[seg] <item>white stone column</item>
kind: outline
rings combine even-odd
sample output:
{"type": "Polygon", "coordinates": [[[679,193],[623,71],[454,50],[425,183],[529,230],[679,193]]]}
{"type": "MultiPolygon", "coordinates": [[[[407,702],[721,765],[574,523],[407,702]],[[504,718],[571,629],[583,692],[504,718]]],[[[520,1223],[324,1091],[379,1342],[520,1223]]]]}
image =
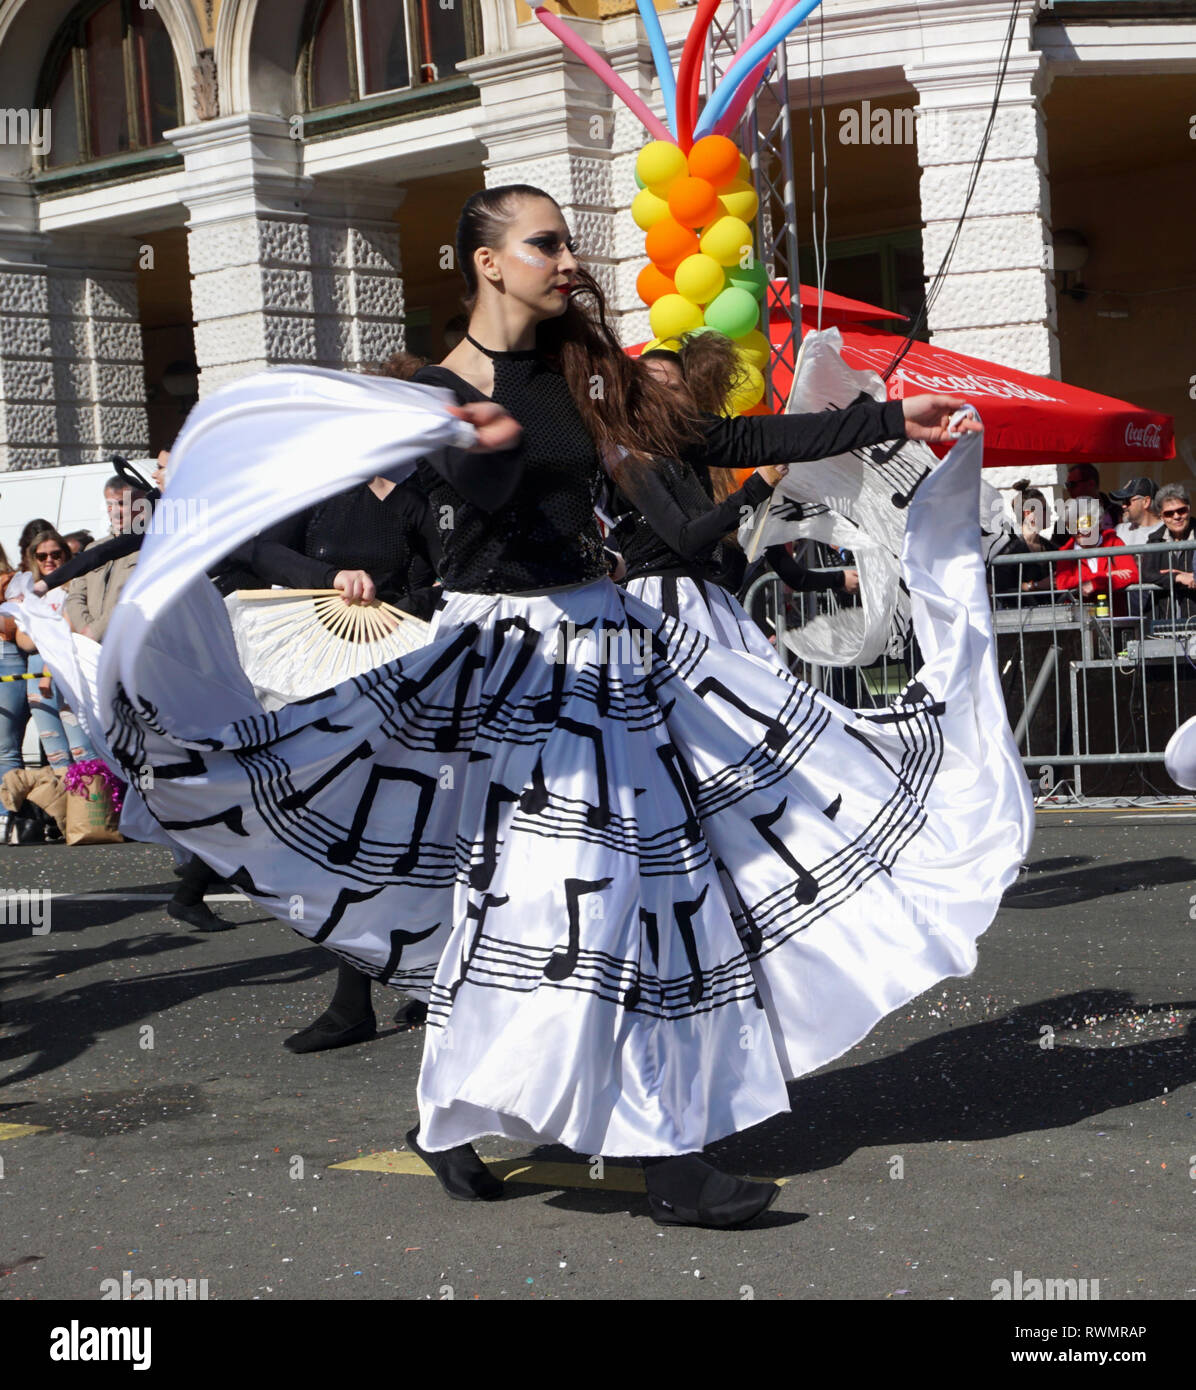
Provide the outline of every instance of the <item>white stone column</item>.
{"type": "Polygon", "coordinates": [[[353,369],[370,368],[405,346],[404,303],[399,231],[393,216],[405,196],[404,191],[364,179],[319,181],[308,206],[313,269],[313,301],[318,364],[353,369]]]}
{"type": "Polygon", "coordinates": [[[5,179],[0,181],[0,470],[13,470],[48,466],[55,447],[55,383],[50,353],[49,296],[48,276],[42,255],[44,239],[36,233],[36,203],[27,182],[5,179]]]}
{"type": "Polygon", "coordinates": [[[100,461],[115,453],[142,456],[149,445],[142,342],[136,289],[136,242],[85,235],[47,236],[36,233],[35,201],[27,185],[6,181],[0,187],[0,465],[15,470],[100,461]]]}
{"type": "MultiPolygon", "coordinates": [[[[1042,102],[1051,78],[1044,59],[1034,51],[1011,56],[985,160],[947,276],[929,317],[933,344],[1041,375],[1058,376],[1059,364],[1055,294],[1050,266],[1050,195],[1042,102]]],[[[999,54],[995,47],[990,58],[970,52],[966,63],[909,65],[905,74],[918,90],[918,156],[922,170],[923,258],[928,281],[935,276],[964,206],[972,167],[991,111],[999,54]]]]}
{"type": "Polygon", "coordinates": [[[56,429],[59,464],[98,462],[116,453],[129,457],[144,457],[149,446],[143,349],[136,276],[139,245],[136,240],[98,236],[94,233],[50,237],[46,251],[49,291],[49,317],[55,387],[56,429]]]}
{"type": "Polygon", "coordinates": [[[200,397],[231,380],[274,365],[318,362],[310,232],[303,204],[313,182],[300,173],[301,147],[286,119],[251,112],[170,131],[168,137],[184,156],[186,179],[183,195],[189,211],[188,238],[200,397]]]}

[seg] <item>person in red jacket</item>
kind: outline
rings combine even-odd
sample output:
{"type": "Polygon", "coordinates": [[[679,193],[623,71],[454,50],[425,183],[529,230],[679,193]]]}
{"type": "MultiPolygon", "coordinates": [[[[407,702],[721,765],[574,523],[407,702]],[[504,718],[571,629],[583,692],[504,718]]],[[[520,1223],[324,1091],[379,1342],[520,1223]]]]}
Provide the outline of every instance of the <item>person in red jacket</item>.
{"type": "MultiPolygon", "coordinates": [[[[1079,590],[1084,598],[1095,598],[1101,593],[1112,592],[1115,611],[1122,614],[1125,610],[1125,600],[1121,591],[1139,582],[1138,566],[1132,557],[1099,556],[1074,562],[1053,564],[1053,586],[1056,591],[1079,590]]],[[[1077,548],[1125,547],[1113,529],[1102,529],[1098,499],[1080,499],[1077,506],[1075,532],[1059,550],[1064,551],[1077,548]]],[[[1022,588],[1028,591],[1052,588],[1052,578],[1044,578],[1023,583],[1022,588]]]]}

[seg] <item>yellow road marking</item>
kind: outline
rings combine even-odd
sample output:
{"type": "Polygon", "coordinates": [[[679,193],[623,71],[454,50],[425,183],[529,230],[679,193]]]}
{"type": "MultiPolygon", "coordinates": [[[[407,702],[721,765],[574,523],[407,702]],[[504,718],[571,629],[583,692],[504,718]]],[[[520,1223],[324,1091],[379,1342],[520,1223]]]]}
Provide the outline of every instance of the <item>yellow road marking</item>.
{"type": "Polygon", "coordinates": [[[12,1139],[22,1137],[40,1132],[46,1132],[50,1127],[35,1125],[27,1125],[15,1123],[0,1123],[0,1140],[12,1139]]]}
{"type": "MultiPolygon", "coordinates": [[[[483,1158],[491,1173],[502,1181],[558,1188],[573,1188],[638,1193],[646,1191],[643,1176],[640,1169],[606,1163],[601,1180],[590,1177],[590,1164],[543,1162],[525,1159],[483,1158]]],[[[384,1172],[410,1176],[433,1176],[430,1169],[416,1154],[406,1151],[383,1151],[329,1166],[337,1169],[384,1172]]],[[[780,1185],[786,1185],[791,1179],[784,1177],[771,1180],[780,1185]]]]}

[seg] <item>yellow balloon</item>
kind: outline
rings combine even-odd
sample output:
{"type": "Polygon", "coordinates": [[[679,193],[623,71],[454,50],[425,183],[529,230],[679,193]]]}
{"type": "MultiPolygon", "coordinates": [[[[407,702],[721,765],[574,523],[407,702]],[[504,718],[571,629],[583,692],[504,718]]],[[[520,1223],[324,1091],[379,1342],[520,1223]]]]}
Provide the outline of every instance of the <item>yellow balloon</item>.
{"type": "Polygon", "coordinates": [[[746,363],[762,371],[767,364],[770,354],[770,345],[764,334],[759,329],[754,329],[746,335],[737,340],[735,344],[746,363]]]}
{"type": "Polygon", "coordinates": [[[700,239],[700,250],[725,267],[739,264],[742,258],[752,253],[752,233],[747,223],[738,217],[725,215],[717,219],[706,228],[700,239]]]}
{"type": "Polygon", "coordinates": [[[741,413],[759,403],[765,393],[765,381],[762,373],[755,367],[746,363],[740,363],[741,370],[737,381],[729,394],[723,412],[732,415],[741,413]]]}
{"type": "Polygon", "coordinates": [[[651,142],[640,151],[636,163],[636,171],[645,186],[658,196],[663,197],[674,180],[688,173],[687,157],[676,144],[659,140],[651,142]]]}
{"type": "Polygon", "coordinates": [[[749,183],[752,181],[752,173],[750,163],[746,155],[741,154],[740,157],[737,179],[749,183]]]}
{"type": "Polygon", "coordinates": [[[644,345],[641,351],[641,356],[649,351],[660,350],[676,353],[681,348],[681,341],[677,338],[671,337],[667,338],[655,337],[644,345]]]}
{"type": "Polygon", "coordinates": [[[700,252],[684,259],[678,266],[673,276],[678,293],[697,304],[706,304],[723,290],[726,277],[721,265],[710,256],[700,252]]]}
{"type": "Polygon", "coordinates": [[[758,207],[758,197],[751,184],[741,180],[736,180],[718,191],[718,200],[724,213],[741,219],[747,223],[755,217],[758,207]]]}
{"type": "Polygon", "coordinates": [[[666,294],[654,302],[648,314],[652,332],[659,338],[677,338],[701,326],[703,322],[702,310],[698,305],[678,294],[666,294]]]}
{"type": "Polygon", "coordinates": [[[646,231],[663,218],[670,215],[667,201],[653,193],[650,188],[644,188],[634,198],[631,205],[632,218],[642,230],[646,231]]]}

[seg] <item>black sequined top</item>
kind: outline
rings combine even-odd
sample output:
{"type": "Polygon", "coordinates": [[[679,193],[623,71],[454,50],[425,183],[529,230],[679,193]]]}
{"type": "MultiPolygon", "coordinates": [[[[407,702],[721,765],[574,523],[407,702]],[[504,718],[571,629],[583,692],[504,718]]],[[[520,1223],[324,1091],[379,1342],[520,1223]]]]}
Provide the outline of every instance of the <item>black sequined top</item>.
{"type": "MultiPolygon", "coordinates": [[[[593,507],[605,475],[593,444],[562,376],[533,352],[493,352],[476,345],[494,360],[494,389],[489,398],[444,366],[423,366],[413,380],[450,389],[461,402],[494,400],[524,427],[519,445],[503,453],[473,454],[450,450],[418,464],[417,479],[427,495],[444,546],[440,572],[445,588],[480,593],[514,593],[591,582],[608,573],[608,563],[593,507]]],[[[703,442],[686,452],[684,462],[697,471],[731,458],[744,467],[823,458],[905,435],[902,403],[865,401],[842,410],[806,414],[727,419],[705,417],[703,442]]],[[[729,529],[722,516],[699,525],[717,536],[729,529]]]]}
{"type": "MultiPolygon", "coordinates": [[[[539,360],[535,352],[494,353],[494,399],[524,427],[520,445],[504,454],[466,455],[435,467],[422,460],[417,471],[444,543],[442,578],[446,588],[481,593],[513,593],[591,582],[608,574],[608,561],[593,507],[602,472],[596,450],[572,399],[564,377],[539,360]]],[[[488,399],[445,367],[427,366],[413,380],[452,389],[462,402],[488,399]]]]}

